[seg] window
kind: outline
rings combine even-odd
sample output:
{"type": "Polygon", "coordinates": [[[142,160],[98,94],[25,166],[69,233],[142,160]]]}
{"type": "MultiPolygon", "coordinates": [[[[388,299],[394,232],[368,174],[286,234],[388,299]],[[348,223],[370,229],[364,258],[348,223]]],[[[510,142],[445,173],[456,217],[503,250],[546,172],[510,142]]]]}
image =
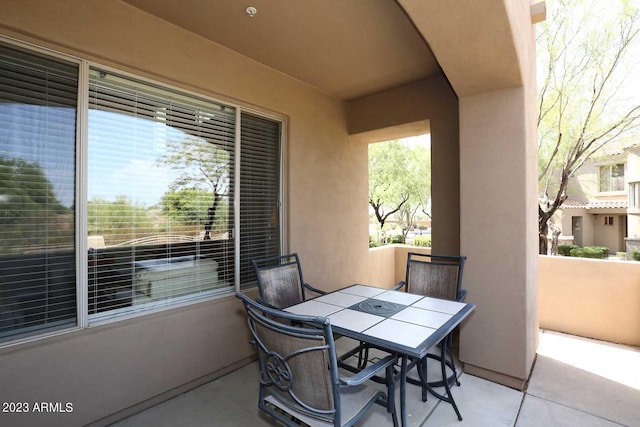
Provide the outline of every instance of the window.
{"type": "Polygon", "coordinates": [[[640,182],[635,182],[629,183],[629,192],[628,196],[629,200],[629,210],[636,212],[640,211],[640,182]]]}
{"type": "Polygon", "coordinates": [[[624,191],[624,164],[601,166],[599,172],[599,191],[603,192],[624,191]]]}
{"type": "Polygon", "coordinates": [[[2,143],[0,150],[0,219],[0,340],[22,337],[33,330],[78,324],[77,318],[89,322],[211,295],[255,284],[250,259],[280,254],[280,155],[281,121],[98,67],[84,67],[0,44],[0,123],[2,143]],[[86,140],[76,137],[76,119],[82,99],[86,99],[86,140]],[[79,163],[86,172],[86,182],[76,182],[75,166],[79,163]],[[86,68],[88,88],[85,94],[78,85],[86,68]],[[86,234],[76,242],[76,219],[86,234]],[[76,152],[87,152],[84,164],[76,158],[76,152]]]}
{"type": "Polygon", "coordinates": [[[17,334],[29,334],[76,324],[75,170],[75,146],[77,111],[78,65],[61,61],[0,44],[0,340],[13,337],[17,334]]]}
{"type": "Polygon", "coordinates": [[[614,224],[614,217],[612,216],[604,216],[604,225],[607,226],[613,226],[614,224]]]}
{"type": "Polygon", "coordinates": [[[255,274],[250,263],[251,259],[268,257],[280,254],[280,215],[279,211],[280,177],[280,144],[281,124],[249,113],[241,113],[241,136],[240,197],[240,283],[255,283],[255,274]]]}

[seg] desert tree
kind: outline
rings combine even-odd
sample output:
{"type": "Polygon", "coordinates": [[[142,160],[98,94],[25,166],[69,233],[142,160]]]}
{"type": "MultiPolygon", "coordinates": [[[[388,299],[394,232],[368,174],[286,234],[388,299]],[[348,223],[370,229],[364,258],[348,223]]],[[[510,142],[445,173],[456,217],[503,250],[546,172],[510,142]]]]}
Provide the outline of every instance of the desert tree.
{"type": "Polygon", "coordinates": [[[394,215],[399,218],[405,235],[413,222],[416,212],[426,206],[430,199],[430,152],[428,148],[420,146],[411,147],[399,140],[372,144],[369,147],[369,202],[382,232],[387,220],[394,215]]]}
{"type": "MultiPolygon", "coordinates": [[[[177,195],[185,195],[201,194],[204,190],[209,196],[204,232],[204,240],[211,240],[211,230],[214,225],[218,211],[224,198],[229,194],[231,158],[228,147],[194,137],[186,137],[180,140],[168,142],[166,152],[157,162],[168,166],[179,173],[170,186],[169,191],[174,200],[177,195]]],[[[174,208],[180,204],[173,200],[169,203],[170,198],[167,194],[163,197],[167,210],[169,204],[174,208]]]]}
{"type": "Polygon", "coordinates": [[[552,230],[556,248],[559,228],[553,224],[552,217],[568,197],[567,189],[570,179],[585,162],[599,153],[604,146],[619,140],[638,127],[640,117],[640,99],[630,98],[628,89],[633,82],[634,61],[638,61],[639,10],[628,1],[557,0],[550,3],[546,21],[539,26],[537,37],[538,71],[538,124],[539,184],[540,198],[538,207],[539,253],[548,254],[548,232],[552,230]]]}

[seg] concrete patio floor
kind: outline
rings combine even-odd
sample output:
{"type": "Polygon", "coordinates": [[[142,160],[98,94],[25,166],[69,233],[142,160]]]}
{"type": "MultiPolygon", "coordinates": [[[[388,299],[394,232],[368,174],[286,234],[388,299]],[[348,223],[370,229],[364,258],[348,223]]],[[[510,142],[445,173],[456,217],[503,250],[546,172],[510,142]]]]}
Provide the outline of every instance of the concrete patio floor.
{"type": "MultiPolygon", "coordinates": [[[[464,419],[459,423],[451,406],[431,397],[426,403],[421,401],[418,387],[408,385],[407,414],[411,426],[538,427],[640,427],[640,349],[548,331],[541,331],[537,358],[527,388],[524,392],[511,389],[462,372],[460,378],[461,386],[453,389],[454,396],[464,419]]],[[[116,427],[163,426],[197,427],[202,426],[271,426],[278,425],[257,410],[257,365],[252,363],[225,376],[112,425],[116,427]]],[[[382,407],[376,406],[359,425],[374,426],[391,425],[391,419],[382,407]]]]}

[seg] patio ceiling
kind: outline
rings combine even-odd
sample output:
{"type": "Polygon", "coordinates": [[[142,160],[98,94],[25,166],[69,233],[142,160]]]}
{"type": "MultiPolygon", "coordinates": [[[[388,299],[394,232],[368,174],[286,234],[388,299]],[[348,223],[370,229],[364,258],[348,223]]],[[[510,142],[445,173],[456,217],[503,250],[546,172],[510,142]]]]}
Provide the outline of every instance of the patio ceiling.
{"type": "Polygon", "coordinates": [[[328,0],[313,2],[294,0],[253,0],[242,2],[235,0],[215,0],[211,1],[193,0],[123,0],[127,3],[146,12],[240,53],[272,68],[304,82],[338,99],[351,100],[384,90],[444,74],[429,47],[399,4],[392,0],[328,0]],[[244,10],[249,6],[256,7],[257,13],[252,19],[244,10]]]}

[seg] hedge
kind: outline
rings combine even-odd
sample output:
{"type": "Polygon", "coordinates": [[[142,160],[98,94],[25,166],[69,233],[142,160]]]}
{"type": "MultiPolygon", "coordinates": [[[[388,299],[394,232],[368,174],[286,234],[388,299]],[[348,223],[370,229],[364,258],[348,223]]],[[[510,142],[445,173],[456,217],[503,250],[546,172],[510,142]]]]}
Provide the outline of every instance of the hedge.
{"type": "Polygon", "coordinates": [[[580,248],[576,245],[558,245],[558,254],[564,256],[571,256],[569,252],[573,249],[577,249],[580,248]]]}
{"type": "Polygon", "coordinates": [[[590,247],[576,248],[570,249],[570,256],[575,257],[602,259],[607,258],[609,254],[609,250],[607,247],[590,246],[590,247]]]}
{"type": "Polygon", "coordinates": [[[414,239],[413,244],[414,246],[423,247],[431,247],[431,237],[429,236],[416,236],[414,239]]]}

